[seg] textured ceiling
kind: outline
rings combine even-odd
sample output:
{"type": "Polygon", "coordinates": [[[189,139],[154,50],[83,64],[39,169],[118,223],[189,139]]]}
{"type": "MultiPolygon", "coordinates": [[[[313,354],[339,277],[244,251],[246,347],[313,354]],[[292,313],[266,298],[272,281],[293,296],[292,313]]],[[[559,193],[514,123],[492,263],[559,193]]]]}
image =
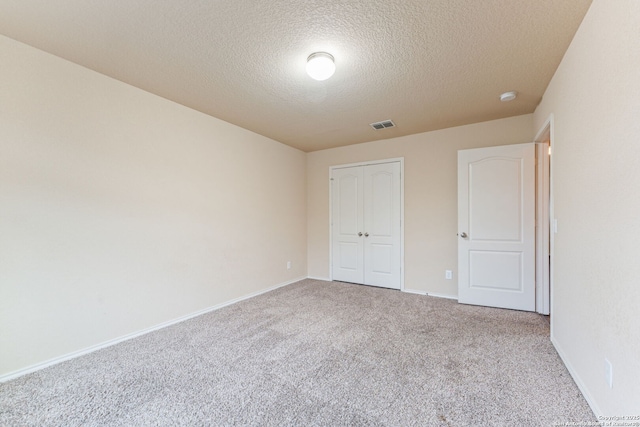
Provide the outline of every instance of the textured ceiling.
{"type": "Polygon", "coordinates": [[[533,112],[592,0],[304,0],[236,0],[232,1],[210,0],[0,0],[0,33],[132,85],[300,149],[310,151],[428,131],[533,112]],[[328,51],[335,57],[337,71],[331,79],[318,83],[305,74],[306,56],[316,51],[328,51]],[[369,123],[392,118],[398,127],[374,132],[369,123]],[[499,103],[498,96],[509,89],[519,91],[519,97],[510,103],[499,103]]]}

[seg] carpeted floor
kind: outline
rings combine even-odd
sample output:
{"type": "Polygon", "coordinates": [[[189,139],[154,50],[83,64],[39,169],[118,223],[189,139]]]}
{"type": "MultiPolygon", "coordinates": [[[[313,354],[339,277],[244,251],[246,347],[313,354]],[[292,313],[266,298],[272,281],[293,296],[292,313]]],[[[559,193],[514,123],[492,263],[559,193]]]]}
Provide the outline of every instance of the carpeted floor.
{"type": "Polygon", "coordinates": [[[0,385],[0,426],[139,426],[146,425],[231,426],[547,426],[570,422],[593,422],[597,421],[550,343],[548,319],[537,314],[461,305],[454,301],[350,284],[305,280],[289,286],[0,385]]]}

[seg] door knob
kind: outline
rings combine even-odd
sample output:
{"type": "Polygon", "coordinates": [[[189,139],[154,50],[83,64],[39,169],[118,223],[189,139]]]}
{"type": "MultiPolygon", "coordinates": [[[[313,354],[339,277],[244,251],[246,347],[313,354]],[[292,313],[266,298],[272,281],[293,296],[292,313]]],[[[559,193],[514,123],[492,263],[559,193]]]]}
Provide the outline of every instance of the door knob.
{"type": "Polygon", "coordinates": [[[366,236],[364,237],[367,237],[369,236],[369,233],[367,232],[366,231],[364,235],[366,236]]]}
{"type": "Polygon", "coordinates": [[[362,232],[358,232],[358,236],[360,237],[364,234],[362,232]]]}
{"type": "Polygon", "coordinates": [[[465,232],[462,232],[460,235],[460,237],[465,238],[469,237],[468,236],[465,232]]]}

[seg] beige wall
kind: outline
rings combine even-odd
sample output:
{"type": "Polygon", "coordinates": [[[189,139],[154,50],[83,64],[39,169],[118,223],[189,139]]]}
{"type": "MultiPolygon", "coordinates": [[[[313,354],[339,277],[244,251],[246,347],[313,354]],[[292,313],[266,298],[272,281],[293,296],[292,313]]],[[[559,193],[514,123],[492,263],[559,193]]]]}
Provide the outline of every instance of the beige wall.
{"type": "Polygon", "coordinates": [[[306,211],[305,154],[258,135],[168,101],[4,37],[0,36],[0,277],[0,375],[174,319],[223,302],[306,276],[306,211]],[[291,260],[294,268],[286,270],[286,261],[291,260]]]}
{"type": "Polygon", "coordinates": [[[535,113],[534,128],[539,129],[552,112],[554,116],[553,164],[555,209],[559,227],[555,242],[555,266],[552,296],[552,339],[597,413],[608,415],[640,414],[640,170],[638,163],[640,156],[640,3],[636,0],[595,0],[585,18],[535,113]],[[609,389],[605,382],[604,358],[613,363],[613,388],[609,389]]]}
{"type": "Polygon", "coordinates": [[[308,269],[311,277],[330,278],[329,253],[329,166],[389,158],[404,157],[405,221],[405,290],[457,297],[457,150],[472,148],[529,142],[533,141],[532,114],[516,117],[385,140],[314,152],[307,154],[308,269]],[[453,280],[445,280],[445,269],[454,270],[453,280]]]}

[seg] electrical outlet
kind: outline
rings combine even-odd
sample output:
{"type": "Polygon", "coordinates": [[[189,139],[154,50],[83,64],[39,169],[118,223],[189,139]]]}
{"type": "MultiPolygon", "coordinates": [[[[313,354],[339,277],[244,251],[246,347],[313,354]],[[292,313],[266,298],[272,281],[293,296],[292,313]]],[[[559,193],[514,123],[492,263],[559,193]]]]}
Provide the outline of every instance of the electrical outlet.
{"type": "Polygon", "coordinates": [[[445,270],[445,279],[450,280],[452,279],[452,270],[445,270]]]}
{"type": "Polygon", "coordinates": [[[291,269],[291,261],[287,261],[287,262],[286,266],[287,270],[291,269]]]}
{"type": "Polygon", "coordinates": [[[613,382],[613,370],[611,362],[607,359],[605,357],[605,380],[609,387],[610,388],[612,388],[613,382]]]}

